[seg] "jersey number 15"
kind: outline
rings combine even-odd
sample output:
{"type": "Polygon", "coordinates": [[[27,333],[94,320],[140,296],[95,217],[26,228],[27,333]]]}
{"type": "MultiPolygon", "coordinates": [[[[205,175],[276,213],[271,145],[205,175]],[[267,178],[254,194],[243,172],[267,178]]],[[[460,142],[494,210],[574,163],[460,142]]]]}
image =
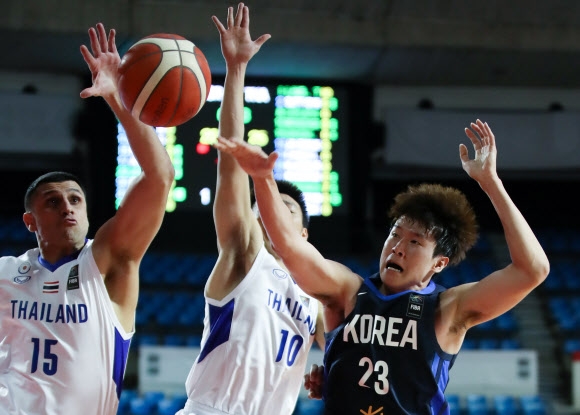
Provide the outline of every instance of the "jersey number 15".
{"type": "MultiPolygon", "coordinates": [[[[57,370],[58,359],[57,355],[51,352],[51,348],[58,343],[58,340],[46,339],[44,340],[43,355],[44,362],[42,365],[42,371],[47,375],[51,376],[55,374],[57,370]]],[[[31,365],[31,373],[35,373],[38,368],[39,357],[41,346],[42,341],[38,338],[32,338],[31,340],[33,344],[33,353],[31,365]]]]}

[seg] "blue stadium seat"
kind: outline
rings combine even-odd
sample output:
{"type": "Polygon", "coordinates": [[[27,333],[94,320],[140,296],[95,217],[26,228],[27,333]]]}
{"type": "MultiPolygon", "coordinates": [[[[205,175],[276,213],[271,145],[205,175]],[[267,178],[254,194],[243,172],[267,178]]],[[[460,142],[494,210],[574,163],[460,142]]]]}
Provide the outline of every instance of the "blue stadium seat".
{"type": "Polygon", "coordinates": [[[460,415],[461,413],[461,404],[460,395],[451,394],[446,396],[446,398],[450,412],[450,415],[460,415]]]}
{"type": "Polygon", "coordinates": [[[129,415],[130,411],[130,403],[132,399],[137,398],[138,394],[136,390],[128,389],[123,389],[120,396],[119,400],[119,404],[118,408],[117,415],[129,415]]]}
{"type": "Polygon", "coordinates": [[[518,323],[515,318],[513,313],[509,311],[501,315],[496,318],[496,324],[497,328],[501,330],[512,331],[518,331],[518,323]]]}
{"type": "Polygon", "coordinates": [[[548,415],[548,410],[547,406],[543,400],[539,395],[520,396],[520,404],[522,411],[522,415],[548,415]]]}
{"type": "Polygon", "coordinates": [[[480,340],[479,344],[479,348],[481,349],[488,350],[494,350],[499,348],[499,340],[495,338],[485,338],[480,340]]]}
{"type": "Polygon", "coordinates": [[[145,345],[153,345],[151,346],[159,345],[159,339],[157,335],[155,334],[136,334],[133,339],[131,344],[135,346],[140,345],[138,346],[145,345]]]}
{"type": "Polygon", "coordinates": [[[465,339],[462,344],[461,349],[462,350],[474,350],[478,348],[478,341],[474,339],[465,339]]]}
{"type": "Polygon", "coordinates": [[[182,346],[185,344],[185,340],[184,336],[176,334],[168,334],[164,336],[163,337],[163,344],[167,346],[182,346]]]}
{"type": "Polygon", "coordinates": [[[567,355],[570,355],[575,352],[580,351],[580,339],[568,339],[564,341],[563,350],[567,355]]]}
{"type": "Polygon", "coordinates": [[[500,349],[505,350],[517,350],[521,349],[521,344],[519,340],[515,339],[502,339],[500,342],[500,349]]]}
{"type": "Polygon", "coordinates": [[[191,335],[187,336],[185,341],[185,345],[191,347],[200,347],[201,341],[201,335],[191,335]]]}
{"type": "Polygon", "coordinates": [[[142,397],[136,397],[130,400],[130,411],[131,415],[150,415],[155,413],[156,409],[156,404],[153,402],[147,400],[142,397]]]}
{"type": "Polygon", "coordinates": [[[170,397],[166,397],[159,401],[157,405],[157,411],[158,415],[175,415],[177,411],[183,408],[185,404],[185,400],[180,398],[170,397]]]}
{"type": "Polygon", "coordinates": [[[153,407],[157,407],[158,402],[164,399],[165,398],[165,394],[163,392],[159,391],[148,391],[142,394],[142,398],[147,402],[151,403],[153,407]]]}
{"type": "Polygon", "coordinates": [[[511,395],[495,395],[493,398],[494,409],[496,415],[517,415],[518,411],[518,407],[517,402],[515,397],[511,395]]]}
{"type": "Polygon", "coordinates": [[[296,408],[294,412],[295,415],[319,415],[323,414],[324,404],[322,400],[318,400],[305,398],[299,398],[297,402],[296,408]]]}
{"type": "Polygon", "coordinates": [[[467,415],[490,415],[490,409],[489,409],[486,396],[481,394],[467,394],[466,397],[466,411],[467,415]]]}

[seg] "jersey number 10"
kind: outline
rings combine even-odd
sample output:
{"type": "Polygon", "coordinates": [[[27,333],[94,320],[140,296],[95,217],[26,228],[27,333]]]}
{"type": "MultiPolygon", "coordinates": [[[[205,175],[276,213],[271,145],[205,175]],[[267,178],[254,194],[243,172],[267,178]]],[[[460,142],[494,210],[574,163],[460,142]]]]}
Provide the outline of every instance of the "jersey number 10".
{"type": "Polygon", "coordinates": [[[298,334],[293,335],[289,340],[289,332],[286,330],[281,330],[282,337],[276,358],[276,362],[281,361],[284,356],[285,351],[287,344],[288,346],[286,361],[288,366],[292,366],[294,363],[298,353],[302,346],[303,342],[303,338],[298,334]]]}

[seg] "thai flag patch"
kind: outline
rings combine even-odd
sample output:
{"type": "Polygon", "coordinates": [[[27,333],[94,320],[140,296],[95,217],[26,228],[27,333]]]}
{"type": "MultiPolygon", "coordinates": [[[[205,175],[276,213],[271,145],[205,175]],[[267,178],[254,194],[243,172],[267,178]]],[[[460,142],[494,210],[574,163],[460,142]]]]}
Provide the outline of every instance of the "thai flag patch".
{"type": "Polygon", "coordinates": [[[59,282],[58,281],[55,281],[51,282],[44,282],[43,287],[43,293],[58,293],[59,286],[59,282]]]}

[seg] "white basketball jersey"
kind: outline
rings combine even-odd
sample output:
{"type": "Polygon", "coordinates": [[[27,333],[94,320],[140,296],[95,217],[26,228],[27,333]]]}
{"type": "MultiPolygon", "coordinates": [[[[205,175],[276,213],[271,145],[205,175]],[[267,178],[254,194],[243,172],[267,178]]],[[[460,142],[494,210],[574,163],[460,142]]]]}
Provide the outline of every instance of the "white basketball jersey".
{"type": "Polygon", "coordinates": [[[52,271],[44,267],[39,261],[39,249],[33,249],[18,257],[0,257],[0,414],[87,415],[116,415],[130,341],[132,334],[124,331],[117,318],[92,253],[92,240],[89,240],[76,259],[72,257],[62,261],[52,271]]]}
{"type": "Polygon", "coordinates": [[[304,377],[308,353],[313,342],[319,302],[304,293],[270,253],[263,246],[248,274],[234,290],[220,302],[206,297],[204,328],[200,353],[192,367],[186,381],[188,400],[184,409],[178,413],[185,415],[220,414],[251,415],[290,415],[294,409],[304,377]]]}

